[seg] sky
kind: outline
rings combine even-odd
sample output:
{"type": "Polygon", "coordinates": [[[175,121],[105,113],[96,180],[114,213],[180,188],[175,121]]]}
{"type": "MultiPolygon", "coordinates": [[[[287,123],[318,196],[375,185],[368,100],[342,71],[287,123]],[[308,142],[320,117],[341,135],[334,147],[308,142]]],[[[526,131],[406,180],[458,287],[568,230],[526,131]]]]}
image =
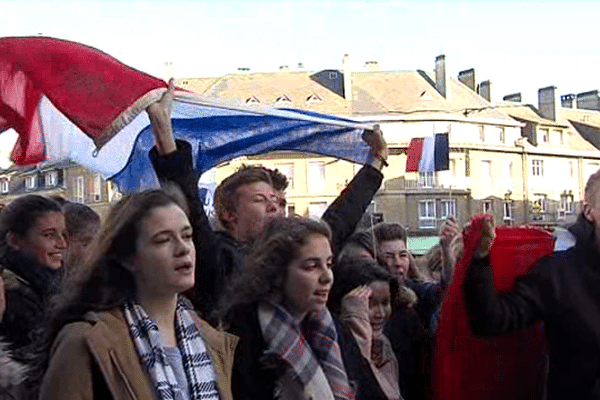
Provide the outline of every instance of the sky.
{"type": "MultiPolygon", "coordinates": [[[[556,85],[559,94],[576,93],[600,88],[597,69],[600,64],[600,43],[598,39],[597,20],[600,15],[600,2],[507,2],[347,1],[337,0],[277,1],[259,0],[237,1],[126,1],[60,1],[0,0],[0,36],[48,36],[80,42],[97,48],[133,67],[158,77],[164,77],[164,62],[172,62],[174,77],[215,77],[236,71],[239,66],[255,72],[276,71],[280,65],[288,65],[293,70],[301,62],[306,70],[341,69],[343,54],[349,53],[353,71],[362,71],[366,61],[378,61],[381,70],[433,70],[436,55],[445,54],[448,73],[455,78],[461,70],[475,68],[478,81],[492,81],[492,100],[497,101],[507,94],[521,92],[526,103],[537,104],[537,89],[556,85]]],[[[4,148],[3,139],[0,134],[0,149],[4,148]]]]}

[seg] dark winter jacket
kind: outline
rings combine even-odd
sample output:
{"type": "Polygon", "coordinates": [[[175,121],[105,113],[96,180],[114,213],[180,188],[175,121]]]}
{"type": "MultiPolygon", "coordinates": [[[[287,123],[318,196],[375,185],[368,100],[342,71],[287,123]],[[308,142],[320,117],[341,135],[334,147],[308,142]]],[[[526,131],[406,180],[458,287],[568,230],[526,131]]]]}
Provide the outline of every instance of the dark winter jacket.
{"type": "MultiPolygon", "coordinates": [[[[265,358],[264,355],[267,345],[263,337],[258,318],[258,308],[256,304],[237,307],[228,314],[227,321],[228,331],[240,338],[235,358],[232,385],[235,400],[264,400],[273,399],[277,380],[285,374],[287,367],[282,360],[278,362],[272,358],[265,358]]],[[[362,356],[359,348],[351,333],[345,330],[341,324],[335,321],[338,334],[338,341],[347,375],[350,383],[357,392],[357,400],[370,399],[377,400],[386,398],[380,388],[367,362],[362,356]]]]}
{"type": "Polygon", "coordinates": [[[500,295],[495,291],[488,259],[473,259],[469,268],[464,285],[465,298],[473,333],[480,335],[494,335],[529,326],[539,320],[544,321],[546,335],[548,339],[550,364],[547,393],[548,400],[571,398],[576,399],[600,399],[600,253],[596,245],[593,225],[580,215],[576,223],[569,229],[576,239],[576,246],[564,251],[559,251],[543,259],[525,276],[518,281],[512,291],[500,295]]]}
{"type": "MultiPolygon", "coordinates": [[[[235,271],[240,271],[245,264],[245,254],[243,246],[226,233],[213,231],[198,195],[198,175],[193,166],[191,148],[189,143],[177,140],[177,151],[165,156],[159,156],[155,146],[149,154],[160,183],[171,182],[179,185],[190,204],[190,217],[194,232],[194,242],[198,251],[196,274],[196,285],[192,299],[196,308],[202,311],[203,315],[208,316],[216,309],[219,297],[227,286],[229,279],[235,271]]],[[[381,184],[383,177],[380,171],[370,166],[365,166],[357,174],[347,187],[326,211],[322,219],[328,223],[332,231],[333,237],[332,243],[336,251],[340,249],[347,238],[351,235],[381,184]]]]}
{"type": "Polygon", "coordinates": [[[8,345],[4,342],[0,340],[0,400],[17,400],[23,398],[20,385],[26,379],[27,367],[14,359],[11,353],[8,349],[8,345]]]}
{"type": "Polygon", "coordinates": [[[61,270],[53,270],[40,264],[31,258],[26,256],[20,252],[7,249],[1,265],[5,268],[2,274],[5,286],[6,302],[6,310],[0,326],[0,334],[13,350],[21,349],[33,343],[39,335],[43,322],[48,299],[57,290],[60,280],[61,270]]]}

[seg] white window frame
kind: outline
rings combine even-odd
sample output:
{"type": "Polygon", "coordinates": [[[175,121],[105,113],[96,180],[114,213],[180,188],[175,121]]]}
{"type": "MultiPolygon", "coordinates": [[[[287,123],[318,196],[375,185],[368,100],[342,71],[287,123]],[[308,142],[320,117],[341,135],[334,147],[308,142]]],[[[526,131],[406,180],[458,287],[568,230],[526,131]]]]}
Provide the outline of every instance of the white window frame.
{"type": "Polygon", "coordinates": [[[55,171],[50,171],[45,173],[44,175],[44,179],[45,187],[53,187],[57,186],[58,182],[58,172],[54,170],[55,171]]]}
{"type": "Polygon", "coordinates": [[[32,190],[36,188],[37,181],[36,176],[37,175],[27,175],[25,179],[25,184],[26,190],[32,190]]]}
{"type": "Polygon", "coordinates": [[[436,176],[434,171],[429,171],[427,172],[419,172],[419,174],[418,187],[423,188],[434,188],[436,185],[436,176]]]}
{"type": "Polygon", "coordinates": [[[549,143],[550,137],[549,139],[550,131],[548,128],[539,128],[539,141],[542,143],[549,143]]]}
{"type": "Polygon", "coordinates": [[[436,200],[423,200],[419,201],[419,228],[437,228],[436,209],[436,200]]]}
{"type": "Polygon", "coordinates": [[[82,176],[78,176],[75,180],[75,184],[74,201],[77,202],[81,203],[85,203],[85,178],[82,176]]]}
{"type": "Polygon", "coordinates": [[[493,201],[491,200],[483,200],[482,203],[482,212],[484,213],[493,214],[494,211],[493,206],[493,201]]]}
{"type": "Polygon", "coordinates": [[[440,220],[444,220],[452,216],[456,217],[456,199],[443,199],[441,200],[440,201],[440,220]]]}
{"type": "Polygon", "coordinates": [[[574,196],[571,194],[561,194],[560,199],[559,208],[559,212],[563,212],[566,214],[573,214],[575,209],[574,202],[574,196]]]}
{"type": "Polygon", "coordinates": [[[287,203],[286,208],[286,216],[289,217],[296,215],[295,204],[293,203],[287,203]]]}
{"type": "Polygon", "coordinates": [[[102,198],[102,180],[100,175],[96,174],[94,177],[92,184],[92,200],[96,202],[100,202],[102,198]]]}
{"type": "Polygon", "coordinates": [[[542,178],[544,175],[544,160],[536,159],[532,161],[531,168],[532,176],[538,178],[542,178]]]}
{"type": "Polygon", "coordinates": [[[513,218],[514,218],[513,211],[513,201],[511,200],[505,200],[503,203],[503,221],[508,224],[512,224],[513,218]]]}
{"type": "Polygon", "coordinates": [[[307,169],[307,186],[308,192],[312,193],[316,193],[323,192],[325,187],[325,162],[321,161],[309,161],[307,169]]]}
{"type": "Polygon", "coordinates": [[[4,179],[0,180],[0,192],[3,193],[9,193],[9,191],[10,181],[7,179],[4,179]]]}
{"type": "Polygon", "coordinates": [[[287,189],[289,190],[293,190],[294,188],[294,164],[295,163],[292,162],[288,163],[280,163],[275,165],[275,168],[279,170],[281,173],[285,175],[288,181],[288,185],[287,189]]]}

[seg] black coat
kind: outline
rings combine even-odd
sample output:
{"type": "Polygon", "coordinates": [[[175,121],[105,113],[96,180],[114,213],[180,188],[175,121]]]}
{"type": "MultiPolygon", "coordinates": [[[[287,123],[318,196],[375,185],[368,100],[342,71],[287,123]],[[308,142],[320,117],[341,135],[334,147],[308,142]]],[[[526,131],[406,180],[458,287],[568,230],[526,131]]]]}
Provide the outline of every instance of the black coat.
{"type": "Polygon", "coordinates": [[[576,246],[564,251],[559,251],[543,259],[525,276],[517,281],[514,290],[499,295],[495,291],[488,259],[473,259],[469,268],[464,285],[465,298],[473,333],[480,335],[494,335],[529,326],[540,320],[544,321],[546,335],[548,339],[550,364],[547,393],[548,400],[571,398],[576,399],[600,399],[600,253],[595,243],[594,226],[580,215],[576,224],[569,229],[576,237],[576,246]]]}
{"type": "MultiPolygon", "coordinates": [[[[267,346],[263,337],[258,320],[257,305],[240,306],[231,311],[227,317],[228,331],[240,338],[236,352],[232,382],[233,393],[236,400],[264,400],[273,399],[276,381],[283,375],[288,367],[283,361],[271,358],[267,359],[263,356],[267,346]]],[[[342,324],[335,321],[336,329],[338,333],[338,341],[349,382],[356,391],[356,400],[386,400],[385,395],[380,388],[367,360],[362,357],[358,345],[350,332],[344,329],[342,324]]]]}
{"type": "MultiPolygon", "coordinates": [[[[245,250],[243,245],[237,242],[226,232],[214,232],[199,198],[197,183],[199,177],[193,167],[190,143],[177,140],[177,151],[165,156],[159,157],[155,146],[150,152],[151,161],[161,183],[172,182],[180,186],[190,205],[190,217],[194,232],[194,243],[198,251],[196,274],[196,285],[192,298],[193,305],[208,318],[218,305],[219,298],[225,290],[233,273],[242,269],[245,264],[245,250]]],[[[332,244],[336,253],[353,232],[382,182],[383,176],[379,170],[367,165],[360,170],[353,179],[326,211],[322,219],[328,223],[332,231],[332,244]]]]}

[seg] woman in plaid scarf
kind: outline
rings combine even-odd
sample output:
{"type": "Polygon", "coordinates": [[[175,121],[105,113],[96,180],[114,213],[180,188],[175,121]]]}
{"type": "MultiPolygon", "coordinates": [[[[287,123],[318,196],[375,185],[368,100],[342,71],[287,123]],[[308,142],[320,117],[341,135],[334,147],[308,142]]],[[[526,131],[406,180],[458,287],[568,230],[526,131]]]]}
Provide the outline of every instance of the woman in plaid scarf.
{"type": "Polygon", "coordinates": [[[216,399],[231,399],[231,373],[237,337],[212,329],[190,307],[190,303],[179,294],[194,286],[195,251],[190,224],[183,205],[174,197],[161,190],[150,190],[126,197],[113,207],[103,226],[84,275],[65,292],[52,318],[48,342],[52,344],[49,357],[49,364],[40,389],[40,399],[155,399],[159,400],[216,399]]]}
{"type": "Polygon", "coordinates": [[[326,305],[333,280],[332,266],[333,262],[329,229],[325,223],[301,218],[283,218],[269,222],[262,236],[254,245],[248,256],[247,266],[232,285],[230,295],[225,297],[229,302],[222,307],[222,317],[229,330],[241,338],[236,358],[232,385],[236,399],[354,399],[354,392],[349,383],[338,342],[337,331],[326,305]]]}

